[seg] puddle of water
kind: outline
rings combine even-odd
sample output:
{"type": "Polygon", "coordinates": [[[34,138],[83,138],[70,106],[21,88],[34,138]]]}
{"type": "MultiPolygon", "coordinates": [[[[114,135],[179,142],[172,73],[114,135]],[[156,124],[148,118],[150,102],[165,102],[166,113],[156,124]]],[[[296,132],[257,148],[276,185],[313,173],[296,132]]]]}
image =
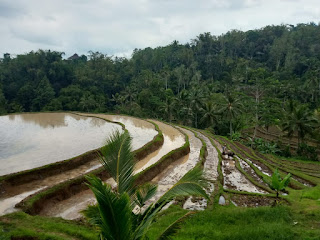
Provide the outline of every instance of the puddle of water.
{"type": "MultiPolygon", "coordinates": [[[[87,115],[100,117],[106,119],[110,121],[117,122],[124,124],[129,133],[132,138],[132,150],[136,150],[142,147],[153,139],[158,133],[155,129],[155,126],[149,122],[148,122],[144,120],[132,117],[126,116],[109,115],[103,114],[89,114],[87,115]]],[[[83,115],[85,114],[80,114],[83,115]]]]}
{"type": "Polygon", "coordinates": [[[0,216],[14,212],[20,210],[16,208],[15,209],[15,205],[22,201],[25,198],[33,194],[34,193],[39,191],[45,188],[46,187],[43,187],[17,195],[13,197],[4,199],[0,199],[0,216]]]}
{"type": "Polygon", "coordinates": [[[0,116],[0,175],[3,175],[42,166],[51,163],[77,156],[87,151],[101,147],[103,145],[106,138],[111,132],[117,129],[121,132],[121,126],[98,119],[86,117],[65,113],[39,113],[35,114],[20,114],[16,115],[0,116]]]}

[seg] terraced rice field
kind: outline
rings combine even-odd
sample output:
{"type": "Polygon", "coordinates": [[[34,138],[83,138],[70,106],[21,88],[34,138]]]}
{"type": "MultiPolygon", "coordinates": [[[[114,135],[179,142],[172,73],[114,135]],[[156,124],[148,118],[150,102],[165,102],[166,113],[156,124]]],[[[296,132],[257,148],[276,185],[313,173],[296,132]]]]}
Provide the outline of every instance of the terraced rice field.
{"type": "MultiPolygon", "coordinates": [[[[95,117],[120,124],[129,132],[133,139],[133,149],[136,153],[136,164],[134,174],[137,174],[139,183],[147,181],[158,184],[157,194],[148,202],[146,206],[157,200],[162,195],[189,171],[199,164],[203,167],[204,175],[208,182],[207,192],[210,197],[210,201],[191,197],[182,201],[183,208],[191,210],[203,210],[215,204],[215,199],[223,197],[225,201],[220,204],[232,204],[236,206],[255,207],[274,204],[275,192],[269,188],[270,177],[277,167],[282,176],[290,172],[293,176],[287,191],[282,192],[281,200],[285,203],[292,203],[296,201],[298,195],[309,197],[316,201],[320,201],[320,199],[307,195],[315,189],[320,191],[320,163],[290,161],[269,155],[264,155],[254,151],[238,142],[231,141],[226,138],[195,129],[185,128],[154,120],[146,120],[125,116],[97,114],[85,114],[85,116],[95,117]],[[221,155],[223,145],[236,154],[232,159],[221,155]],[[179,153],[178,157],[173,158],[171,153],[179,153]]],[[[104,171],[99,162],[99,158],[96,154],[91,160],[84,163],[75,164],[66,170],[50,172],[50,166],[42,177],[34,179],[23,175],[25,182],[19,182],[20,175],[2,178],[0,184],[0,214],[3,215],[15,211],[23,210],[27,213],[71,219],[82,218],[80,211],[84,209],[90,204],[95,204],[95,198],[85,184],[85,175],[90,173],[97,175],[110,185],[115,183],[108,173],[104,171]]],[[[37,170],[30,170],[31,174],[37,170]]]]}

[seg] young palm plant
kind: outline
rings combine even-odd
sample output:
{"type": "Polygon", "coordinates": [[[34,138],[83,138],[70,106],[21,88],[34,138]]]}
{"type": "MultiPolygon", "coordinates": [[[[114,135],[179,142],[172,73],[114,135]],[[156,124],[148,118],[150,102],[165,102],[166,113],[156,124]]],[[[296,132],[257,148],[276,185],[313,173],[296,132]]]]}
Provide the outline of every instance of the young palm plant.
{"type": "MultiPolygon", "coordinates": [[[[97,200],[97,205],[89,207],[83,212],[91,224],[96,226],[100,235],[100,239],[122,240],[147,239],[147,233],[161,209],[171,201],[178,196],[187,196],[194,195],[208,198],[204,189],[206,182],[202,177],[202,172],[200,168],[196,168],[190,171],[185,175],[158,200],[147,207],[145,211],[140,211],[147,201],[156,194],[157,186],[149,183],[141,186],[135,186],[133,172],[134,166],[133,155],[131,149],[131,138],[127,131],[123,133],[115,132],[107,141],[106,145],[101,150],[102,154],[101,159],[102,164],[116,182],[116,186],[113,188],[94,176],[87,177],[89,185],[97,200]],[[138,206],[138,211],[135,210],[138,206]]],[[[169,225],[160,235],[158,239],[167,239],[167,237],[175,233],[182,221],[193,213],[189,212],[169,225]]]]}

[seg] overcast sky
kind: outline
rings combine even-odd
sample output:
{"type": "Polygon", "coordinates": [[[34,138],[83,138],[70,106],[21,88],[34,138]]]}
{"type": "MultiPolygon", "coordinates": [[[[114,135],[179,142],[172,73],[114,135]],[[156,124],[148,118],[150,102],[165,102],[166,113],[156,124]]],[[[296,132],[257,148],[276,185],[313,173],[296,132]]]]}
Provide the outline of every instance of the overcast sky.
{"type": "Polygon", "coordinates": [[[270,25],[305,23],[314,22],[318,24],[320,20],[320,0],[314,0],[183,0],[0,0],[0,58],[4,53],[19,54],[26,53],[32,50],[47,49],[66,52],[66,58],[74,53],[87,54],[89,50],[102,52],[109,55],[130,56],[134,48],[154,47],[168,45],[175,39],[184,44],[204,32],[210,32],[214,35],[219,35],[233,29],[246,30],[259,28],[270,25]]]}

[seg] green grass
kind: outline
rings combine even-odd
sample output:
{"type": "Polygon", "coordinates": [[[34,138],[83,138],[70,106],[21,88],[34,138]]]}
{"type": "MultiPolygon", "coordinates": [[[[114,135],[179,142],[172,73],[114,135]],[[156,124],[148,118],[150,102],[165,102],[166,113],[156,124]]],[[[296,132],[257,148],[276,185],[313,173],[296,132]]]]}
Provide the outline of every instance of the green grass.
{"type": "Polygon", "coordinates": [[[319,203],[320,205],[320,187],[319,185],[317,186],[312,188],[305,191],[303,191],[302,196],[302,198],[307,198],[315,200],[317,200],[319,203]]]}
{"type": "Polygon", "coordinates": [[[67,239],[78,239],[85,240],[98,239],[97,232],[90,226],[75,222],[71,221],[64,220],[60,218],[51,218],[36,216],[31,216],[22,212],[15,213],[0,217],[0,240],[8,240],[14,237],[18,238],[19,237],[29,238],[33,237],[40,240],[45,239],[54,239],[58,240],[67,239]]]}
{"type": "MultiPolygon", "coordinates": [[[[254,239],[252,240],[275,239],[309,239],[300,237],[308,237],[295,229],[294,218],[289,208],[281,206],[273,208],[269,207],[252,208],[218,207],[212,210],[207,210],[197,213],[185,222],[182,227],[173,239],[217,239],[222,240],[224,239],[245,240],[254,239]]],[[[158,235],[165,227],[167,223],[173,221],[186,212],[186,210],[181,209],[176,206],[173,206],[163,213],[151,230],[150,239],[155,239],[158,235]]]]}

